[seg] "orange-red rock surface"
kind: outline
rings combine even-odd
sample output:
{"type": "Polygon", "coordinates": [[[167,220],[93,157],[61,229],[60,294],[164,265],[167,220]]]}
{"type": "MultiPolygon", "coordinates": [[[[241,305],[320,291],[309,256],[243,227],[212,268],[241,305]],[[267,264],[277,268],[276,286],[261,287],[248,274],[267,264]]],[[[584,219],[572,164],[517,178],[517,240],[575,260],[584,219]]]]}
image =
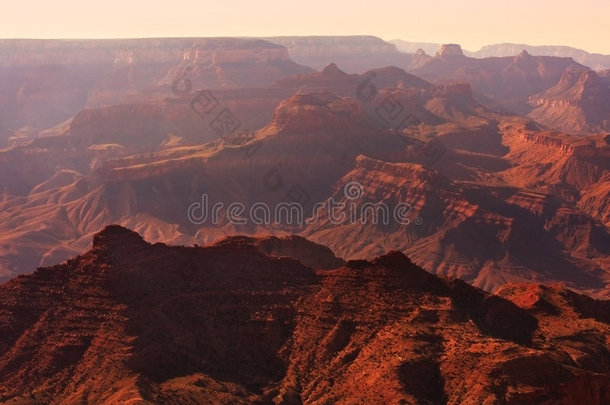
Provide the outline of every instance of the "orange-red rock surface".
{"type": "Polygon", "coordinates": [[[329,252],[306,241],[232,237],[218,244],[204,247],[176,247],[146,243],[139,235],[119,226],[110,226],[94,236],[92,249],[62,264],[40,269],[0,285],[0,397],[3,402],[29,404],[80,403],[271,403],[279,404],[356,403],[475,403],[606,404],[610,399],[610,334],[609,303],[578,295],[558,285],[509,284],[493,296],[457,280],[438,278],[417,267],[404,255],[394,251],[370,261],[339,262],[325,270],[302,264],[315,258],[327,263],[329,252]]]}
{"type": "MultiPolygon", "coordinates": [[[[398,67],[377,67],[361,73],[345,74],[340,64],[330,64],[317,73],[291,62],[285,48],[260,40],[205,39],[113,42],[50,41],[41,52],[41,41],[10,41],[0,43],[8,56],[3,66],[23,66],[7,76],[56,63],[68,65],[97,80],[84,103],[88,108],[68,114],[74,118],[39,132],[35,127],[17,129],[15,146],[0,150],[0,281],[36,267],[56,263],[85,249],[94,233],[111,222],[131,227],[152,241],[179,244],[207,244],[232,234],[300,234],[330,246],[344,259],[375,257],[389,250],[401,250],[430,273],[455,275],[490,292],[510,281],[562,282],[579,291],[602,297],[609,295],[610,145],[607,134],[576,135],[547,129],[543,123],[501,111],[495,103],[504,100],[526,110],[529,97],[535,94],[594,96],[608,83],[608,72],[593,73],[568,58],[538,57],[523,53],[513,57],[477,59],[464,56],[458,45],[445,45],[435,57],[422,57],[415,71],[434,82],[428,82],[398,67]],[[411,203],[413,216],[409,225],[382,227],[371,224],[331,224],[322,220],[299,227],[284,223],[234,225],[223,215],[217,224],[190,222],[186,211],[206,193],[211,202],[271,205],[300,197],[307,215],[315,204],[334,197],[341,201],[344,185],[357,180],[364,189],[366,202],[411,203]],[[191,107],[195,92],[210,85],[219,110],[226,109],[240,121],[233,133],[220,137],[211,124],[214,117],[199,114],[191,107]],[[111,72],[84,71],[78,50],[98,64],[112,56],[111,72]],[[192,84],[192,91],[171,92],[172,78],[186,72],[192,84]],[[119,43],[131,50],[116,51],[119,43]],[[571,76],[565,70],[585,72],[571,76]]],[[[325,38],[301,48],[305,52],[327,52],[342,41],[325,38]],[[316,50],[316,43],[327,43],[328,48],[316,50]]],[[[384,52],[384,43],[364,38],[345,41],[378,43],[372,52],[384,52]]],[[[22,96],[27,95],[34,76],[24,75],[22,96]]],[[[48,91],[55,95],[66,87],[59,78],[48,91]]],[[[39,104],[25,100],[23,106],[37,110],[39,104]]],[[[349,46],[343,49],[344,56],[357,51],[349,46]]],[[[50,98],[56,105],[66,105],[62,100],[50,98]]],[[[73,87],[82,87],[77,76],[73,87]]]]}
{"type": "MultiPolygon", "coordinates": [[[[296,93],[278,104],[268,125],[252,133],[246,146],[234,146],[230,137],[197,145],[197,129],[208,125],[189,109],[187,103],[172,109],[167,104],[111,107],[80,113],[62,135],[46,137],[0,153],[6,195],[0,203],[5,254],[0,259],[4,280],[19,271],[59,261],[86,248],[92,234],[108,223],[118,223],[135,228],[150,240],[181,244],[204,244],[234,233],[299,233],[333,248],[342,258],[372,258],[395,248],[409,254],[416,263],[432,273],[454,275],[489,291],[511,281],[566,282],[571,288],[606,297],[610,278],[608,218],[608,142],[602,135],[579,138],[545,130],[528,119],[497,114],[475,101],[468,85],[432,86],[397,69],[376,70],[376,76],[391,87],[380,87],[368,101],[328,92],[296,93]],[[272,207],[296,194],[303,197],[305,215],[310,216],[314,204],[332,197],[342,201],[345,183],[358,180],[366,195],[359,203],[412,204],[411,224],[382,227],[369,223],[332,224],[323,219],[298,227],[280,223],[233,225],[223,216],[218,223],[193,224],[187,216],[188,207],[206,194],[212,203],[242,202],[247,206],[259,202],[272,207]],[[390,98],[397,101],[417,120],[400,131],[377,120],[376,108],[390,98]],[[26,157],[29,163],[26,171],[15,170],[26,157]],[[242,151],[260,145],[249,158],[242,151]],[[407,88],[394,87],[398,81],[410,83],[407,88]]],[[[294,78],[300,84],[338,76],[355,83],[355,78],[331,66],[322,73],[294,78]]]]}
{"type": "Polygon", "coordinates": [[[556,85],[530,98],[530,104],[535,108],[528,116],[552,128],[570,133],[579,134],[597,133],[610,131],[610,83],[607,83],[593,71],[574,68],[565,71],[560,80],[556,85]]]}

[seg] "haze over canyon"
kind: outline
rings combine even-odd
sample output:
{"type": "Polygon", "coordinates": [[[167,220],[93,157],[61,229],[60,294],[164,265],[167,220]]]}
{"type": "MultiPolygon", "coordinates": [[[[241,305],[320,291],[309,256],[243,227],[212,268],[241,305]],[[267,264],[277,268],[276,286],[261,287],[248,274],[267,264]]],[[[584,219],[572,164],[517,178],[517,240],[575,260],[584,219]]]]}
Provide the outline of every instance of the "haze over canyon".
{"type": "Polygon", "coordinates": [[[76,40],[0,39],[0,402],[25,404],[72,403],[203,403],[317,404],[346,403],[442,404],[610,404],[610,57],[570,47],[497,44],[470,53],[458,45],[383,40],[373,36],[283,36],[252,38],[181,38],[76,40]]]}

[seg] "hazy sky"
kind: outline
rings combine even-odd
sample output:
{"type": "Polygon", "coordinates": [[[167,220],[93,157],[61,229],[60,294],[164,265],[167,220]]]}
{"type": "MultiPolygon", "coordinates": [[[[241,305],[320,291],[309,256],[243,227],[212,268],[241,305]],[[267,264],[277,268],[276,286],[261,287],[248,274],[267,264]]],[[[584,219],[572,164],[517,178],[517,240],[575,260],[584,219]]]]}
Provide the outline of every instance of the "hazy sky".
{"type": "Polygon", "coordinates": [[[251,36],[372,34],[387,40],[400,38],[404,40],[422,42],[460,43],[465,49],[476,50],[486,44],[505,42],[527,43],[534,45],[569,45],[595,52],[610,54],[610,0],[581,0],[577,1],[555,0],[473,0],[465,1],[431,0],[408,1],[388,0],[349,1],[317,0],[296,1],[262,0],[251,1],[239,0],[210,1],[198,0],[107,0],[103,1],[73,0],[0,0],[0,38],[104,38],[182,36],[251,36]]]}

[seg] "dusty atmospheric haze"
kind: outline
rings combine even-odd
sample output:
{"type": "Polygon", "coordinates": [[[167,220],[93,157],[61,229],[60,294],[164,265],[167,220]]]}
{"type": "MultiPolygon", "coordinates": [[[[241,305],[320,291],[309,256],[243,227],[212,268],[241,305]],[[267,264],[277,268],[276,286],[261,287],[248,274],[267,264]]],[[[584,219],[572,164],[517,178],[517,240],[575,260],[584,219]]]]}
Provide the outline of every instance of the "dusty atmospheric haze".
{"type": "Polygon", "coordinates": [[[24,1],[3,7],[0,17],[0,404],[485,404],[610,405],[610,41],[610,2],[598,1],[397,2],[172,1],[24,1]]]}

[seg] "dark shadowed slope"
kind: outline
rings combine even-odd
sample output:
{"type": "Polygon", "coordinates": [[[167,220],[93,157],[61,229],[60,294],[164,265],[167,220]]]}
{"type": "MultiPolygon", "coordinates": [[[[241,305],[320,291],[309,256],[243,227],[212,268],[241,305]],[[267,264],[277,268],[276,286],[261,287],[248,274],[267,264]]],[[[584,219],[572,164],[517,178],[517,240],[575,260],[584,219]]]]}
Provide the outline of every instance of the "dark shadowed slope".
{"type": "Polygon", "coordinates": [[[25,404],[74,403],[257,403],[261,404],[374,403],[485,403],[604,404],[610,402],[608,302],[593,300],[556,287],[532,285],[506,285],[500,296],[488,294],[461,281],[437,278],[412,264],[404,255],[395,251],[370,261],[352,261],[335,270],[315,270],[292,258],[264,255],[251,239],[233,238],[209,247],[174,247],[146,243],[139,235],[119,226],[109,226],[94,237],[92,250],[61,265],[39,269],[0,286],[0,399],[25,404]]]}

